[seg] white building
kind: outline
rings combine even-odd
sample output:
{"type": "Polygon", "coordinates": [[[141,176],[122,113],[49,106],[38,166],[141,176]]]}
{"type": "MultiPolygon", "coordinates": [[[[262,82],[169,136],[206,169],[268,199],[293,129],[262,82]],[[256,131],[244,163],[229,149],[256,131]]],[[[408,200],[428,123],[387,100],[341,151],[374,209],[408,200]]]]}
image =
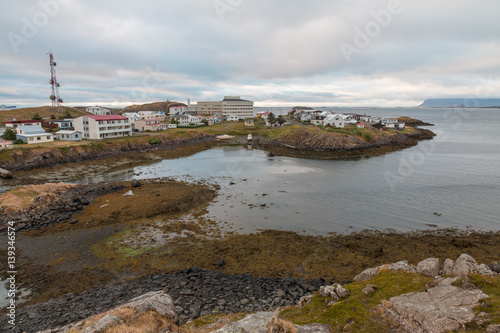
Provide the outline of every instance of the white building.
{"type": "Polygon", "coordinates": [[[240,118],[243,118],[237,115],[230,115],[227,117],[227,121],[232,121],[236,122],[239,121],[240,118]]]}
{"type": "Polygon", "coordinates": [[[339,114],[328,114],[324,120],[324,126],[330,126],[340,128],[344,128],[346,123],[344,118],[339,114]]]}
{"type": "Polygon", "coordinates": [[[110,115],[111,113],[112,112],[108,109],[98,106],[93,106],[95,107],[90,107],[86,108],[86,111],[95,115],[110,115]]]}
{"type": "Polygon", "coordinates": [[[189,117],[186,115],[175,115],[170,118],[173,119],[177,121],[179,123],[178,126],[189,126],[189,117]]]}
{"type": "Polygon", "coordinates": [[[72,130],[61,130],[57,132],[56,131],[55,136],[56,140],[69,141],[81,141],[83,136],[81,132],[72,130]]]}
{"type": "Polygon", "coordinates": [[[162,121],[165,119],[165,112],[163,111],[140,111],[136,112],[141,116],[141,119],[158,119],[162,121]]]}
{"type": "Polygon", "coordinates": [[[188,117],[189,124],[193,124],[198,125],[200,123],[201,119],[199,117],[191,115],[187,115],[188,117]]]}
{"type": "Polygon", "coordinates": [[[240,96],[225,96],[222,102],[222,116],[228,116],[235,115],[244,118],[250,118],[254,117],[254,103],[255,102],[241,99],[240,96]]]}
{"type": "Polygon", "coordinates": [[[141,120],[142,119],[140,115],[136,112],[124,112],[126,113],[121,114],[129,119],[131,123],[133,123],[137,120],[141,120]]]}
{"type": "Polygon", "coordinates": [[[20,125],[15,128],[16,139],[19,139],[28,144],[44,143],[49,142],[54,142],[54,135],[50,133],[46,133],[44,129],[39,125],[20,125]]]}
{"type": "Polygon", "coordinates": [[[167,129],[167,125],[159,120],[157,119],[144,119],[142,120],[138,120],[134,123],[134,127],[136,130],[147,131],[162,131],[167,129]]]}
{"type": "Polygon", "coordinates": [[[178,106],[173,106],[169,108],[169,115],[171,115],[182,114],[186,112],[188,107],[183,105],[176,105],[178,106]]]}
{"type": "Polygon", "coordinates": [[[83,138],[88,139],[103,139],[128,136],[132,135],[132,130],[130,120],[126,117],[119,115],[90,115],[77,118],[74,121],[74,129],[83,133],[83,138]]]}

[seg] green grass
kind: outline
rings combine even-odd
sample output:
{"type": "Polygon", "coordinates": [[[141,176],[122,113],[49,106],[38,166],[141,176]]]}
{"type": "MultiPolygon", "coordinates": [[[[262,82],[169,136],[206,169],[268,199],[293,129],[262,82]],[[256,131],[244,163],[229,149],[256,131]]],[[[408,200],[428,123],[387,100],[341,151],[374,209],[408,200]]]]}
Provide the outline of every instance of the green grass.
{"type": "Polygon", "coordinates": [[[330,325],[332,332],[338,332],[343,331],[344,327],[349,324],[352,332],[386,332],[390,330],[389,324],[377,318],[374,311],[376,306],[384,300],[388,300],[392,297],[411,292],[420,292],[424,291],[425,284],[433,279],[432,278],[416,274],[386,271],[374,277],[369,281],[352,283],[345,286],[350,292],[350,296],[338,302],[330,307],[326,307],[331,298],[322,297],[318,294],[314,297],[310,304],[301,309],[293,307],[287,309],[282,312],[284,318],[290,320],[296,324],[303,325],[311,323],[322,323],[330,325]],[[378,290],[368,296],[362,293],[363,288],[369,283],[378,286],[378,290]]]}
{"type": "MultiPolygon", "coordinates": [[[[490,298],[483,300],[479,306],[474,310],[477,312],[484,312],[488,314],[493,324],[500,324],[500,276],[491,277],[487,277],[475,275],[471,275],[469,281],[475,285],[485,293],[490,296],[490,298]]],[[[478,332],[483,332],[479,330],[478,332]]]]}

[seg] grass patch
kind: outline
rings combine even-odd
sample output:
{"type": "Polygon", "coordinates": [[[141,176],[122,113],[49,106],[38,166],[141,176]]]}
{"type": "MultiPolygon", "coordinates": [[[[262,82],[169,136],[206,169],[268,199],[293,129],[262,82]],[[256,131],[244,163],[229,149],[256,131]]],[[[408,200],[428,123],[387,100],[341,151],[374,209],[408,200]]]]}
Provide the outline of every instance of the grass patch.
{"type": "Polygon", "coordinates": [[[330,301],[329,297],[325,298],[320,295],[316,295],[308,305],[301,309],[293,307],[288,308],[281,313],[285,319],[292,321],[296,324],[303,325],[313,323],[323,323],[331,326],[332,332],[341,332],[348,324],[352,332],[388,332],[390,329],[389,324],[377,317],[374,311],[375,307],[384,300],[388,300],[392,297],[411,292],[422,292],[427,282],[433,279],[422,275],[408,273],[387,271],[374,277],[369,281],[351,283],[343,287],[350,291],[350,296],[329,307],[326,306],[330,301]],[[362,293],[363,288],[369,283],[378,286],[377,291],[369,295],[362,293]]]}
{"type": "Polygon", "coordinates": [[[481,304],[474,310],[477,312],[483,312],[488,314],[492,324],[500,324],[500,276],[488,277],[476,275],[473,274],[469,277],[471,282],[474,284],[485,293],[491,297],[481,301],[481,304]]]}

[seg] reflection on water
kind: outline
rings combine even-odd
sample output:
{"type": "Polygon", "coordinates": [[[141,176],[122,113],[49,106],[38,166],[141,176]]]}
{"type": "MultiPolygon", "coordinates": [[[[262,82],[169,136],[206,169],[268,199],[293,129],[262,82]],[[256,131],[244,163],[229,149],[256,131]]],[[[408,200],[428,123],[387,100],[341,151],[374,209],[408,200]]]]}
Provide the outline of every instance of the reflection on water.
{"type": "Polygon", "coordinates": [[[355,230],[372,229],[383,230],[389,228],[403,231],[425,229],[432,225],[442,228],[453,227],[496,230],[498,226],[500,187],[500,137],[496,134],[500,124],[500,110],[474,110],[473,121],[457,125],[455,118],[445,118],[442,110],[379,109],[363,111],[371,114],[388,116],[409,115],[437,125],[431,129],[439,134],[433,141],[421,142],[418,146],[384,156],[350,161],[334,161],[301,159],[279,156],[253,149],[251,145],[238,147],[219,147],[187,157],[174,160],[164,160],[148,165],[108,173],[102,176],[81,178],[79,182],[86,183],[167,177],[189,181],[203,180],[221,185],[220,197],[208,209],[207,216],[231,223],[244,231],[268,228],[322,233],[333,232],[350,232],[355,230]]]}

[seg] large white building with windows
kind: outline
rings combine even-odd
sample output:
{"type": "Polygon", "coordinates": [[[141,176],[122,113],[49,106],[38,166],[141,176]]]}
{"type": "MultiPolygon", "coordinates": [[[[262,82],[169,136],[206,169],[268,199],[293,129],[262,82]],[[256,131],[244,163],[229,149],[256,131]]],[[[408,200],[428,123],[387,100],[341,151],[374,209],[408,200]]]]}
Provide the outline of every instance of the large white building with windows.
{"type": "Polygon", "coordinates": [[[95,115],[110,115],[111,113],[112,112],[108,109],[98,106],[93,106],[95,107],[90,107],[86,108],[86,111],[95,115]]]}
{"type": "Polygon", "coordinates": [[[75,130],[81,132],[84,139],[98,139],[96,140],[111,138],[128,136],[132,135],[132,129],[130,120],[126,117],[118,115],[88,115],[74,119],[74,126],[75,130]]]}
{"type": "Polygon", "coordinates": [[[243,118],[249,118],[254,117],[254,102],[242,99],[238,96],[225,96],[222,102],[222,115],[225,117],[233,115],[243,118]]]}

